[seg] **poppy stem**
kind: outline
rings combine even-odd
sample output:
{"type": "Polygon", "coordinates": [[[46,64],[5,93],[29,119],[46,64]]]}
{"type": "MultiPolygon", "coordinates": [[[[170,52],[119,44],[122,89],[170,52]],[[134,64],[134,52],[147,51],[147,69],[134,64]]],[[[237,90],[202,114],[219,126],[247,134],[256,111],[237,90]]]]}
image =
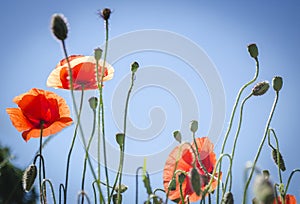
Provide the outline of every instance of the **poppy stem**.
{"type": "Polygon", "coordinates": [[[45,171],[44,160],[42,154],[42,140],[43,134],[44,122],[42,119],[40,122],[40,138],[39,151],[39,155],[36,155],[40,157],[39,166],[39,176],[40,192],[40,199],[41,203],[47,203],[46,194],[46,190],[42,185],[42,179],[45,179],[45,171]],[[43,170],[43,177],[42,174],[42,168],[43,170]]]}
{"type": "MultiPolygon", "coordinates": [[[[237,95],[237,97],[234,104],[233,109],[231,113],[229,124],[226,132],[224,138],[221,149],[221,154],[223,154],[225,150],[225,148],[227,141],[228,137],[232,127],[233,121],[237,107],[238,104],[240,100],[241,95],[243,92],[247,87],[255,82],[258,76],[259,72],[259,63],[258,58],[255,58],[256,66],[256,71],[253,78],[248,82],[241,87],[237,95]]],[[[218,180],[216,196],[216,200],[217,204],[219,204],[219,193],[220,177],[220,173],[222,168],[222,164],[221,162],[218,171],[218,180]]]]}
{"type": "Polygon", "coordinates": [[[52,195],[53,201],[54,204],[56,204],[56,200],[53,186],[52,182],[48,179],[44,179],[42,183],[42,187],[45,188],[46,188],[46,183],[49,183],[52,195]]]}
{"type": "MultiPolygon", "coordinates": [[[[96,113],[95,109],[91,110],[93,111],[93,125],[91,134],[89,139],[88,144],[85,151],[85,155],[83,171],[82,176],[82,180],[81,191],[84,192],[85,179],[86,171],[87,162],[89,155],[89,150],[91,143],[92,142],[95,131],[96,123],[96,113]]],[[[81,203],[83,204],[84,202],[84,197],[86,197],[82,195],[81,203]]]]}
{"type": "Polygon", "coordinates": [[[140,169],[141,170],[144,168],[142,167],[138,167],[136,171],[136,184],[135,199],[135,203],[138,204],[138,175],[139,177],[138,173],[140,169]]]}
{"type": "MultiPolygon", "coordinates": [[[[235,154],[236,146],[237,142],[241,127],[243,115],[243,112],[244,106],[247,100],[252,97],[253,94],[251,93],[246,97],[245,97],[241,104],[240,108],[240,112],[239,121],[236,133],[234,139],[234,141],[231,156],[231,160],[232,162],[230,163],[229,170],[227,173],[227,174],[224,187],[224,191],[223,193],[227,192],[226,191],[227,186],[228,182],[229,174],[233,175],[232,174],[232,166],[235,154]]],[[[229,185],[229,190],[231,193],[232,183],[233,182],[230,182],[229,185]]]]}
{"type": "Polygon", "coordinates": [[[267,121],[265,129],[263,138],[262,139],[256,155],[254,160],[253,165],[251,169],[250,175],[246,183],[244,188],[243,199],[243,204],[245,204],[246,203],[247,193],[248,188],[254,172],[256,164],[260,155],[262,148],[266,139],[270,124],[276,107],[278,101],[279,95],[279,91],[276,91],[276,94],[269,117],[267,121]]]}
{"type": "Polygon", "coordinates": [[[280,165],[280,155],[279,144],[278,139],[274,130],[275,129],[270,128],[268,131],[268,139],[269,147],[270,145],[272,149],[272,146],[274,150],[274,148],[271,144],[270,141],[270,132],[272,132],[276,143],[277,155],[277,162],[276,160],[278,169],[278,176],[281,184],[283,182],[282,179],[282,177],[280,165]]]}
{"type": "Polygon", "coordinates": [[[288,188],[290,184],[292,178],[294,174],[294,173],[299,172],[300,172],[300,169],[294,169],[291,173],[288,179],[288,180],[284,193],[285,196],[287,194],[288,188]]]}

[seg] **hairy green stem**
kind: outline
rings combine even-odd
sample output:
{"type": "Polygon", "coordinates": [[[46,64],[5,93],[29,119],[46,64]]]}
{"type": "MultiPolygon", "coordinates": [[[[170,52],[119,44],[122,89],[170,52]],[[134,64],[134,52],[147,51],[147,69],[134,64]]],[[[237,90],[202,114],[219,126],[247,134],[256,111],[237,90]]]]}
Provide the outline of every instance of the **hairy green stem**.
{"type": "Polygon", "coordinates": [[[44,179],[42,183],[42,187],[45,188],[47,182],[48,183],[49,183],[52,195],[53,199],[53,204],[56,204],[56,199],[53,186],[52,182],[48,179],[44,179]]]}
{"type": "MultiPolygon", "coordinates": [[[[241,87],[239,91],[233,107],[233,109],[231,113],[230,120],[222,145],[221,150],[221,154],[223,154],[224,153],[227,140],[232,127],[233,121],[237,107],[238,104],[241,96],[244,90],[250,85],[255,82],[258,76],[259,72],[259,63],[258,58],[255,58],[256,66],[256,71],[254,76],[253,79],[252,79],[241,87]]],[[[218,179],[218,183],[217,187],[216,198],[217,204],[219,204],[219,187],[220,175],[219,173],[218,179]]],[[[220,174],[222,167],[222,162],[219,167],[218,171],[220,174]]]]}
{"type": "Polygon", "coordinates": [[[268,142],[270,147],[274,149],[275,148],[271,145],[270,138],[270,132],[272,132],[276,143],[277,155],[277,162],[278,176],[281,184],[283,182],[282,177],[280,166],[279,163],[280,165],[280,155],[279,144],[277,136],[274,130],[275,129],[270,128],[268,131],[268,142]]]}
{"type": "Polygon", "coordinates": [[[294,174],[294,173],[299,172],[300,172],[300,169],[294,169],[291,173],[288,179],[288,180],[284,193],[285,196],[287,194],[288,188],[290,184],[292,178],[294,174]]]}
{"type": "Polygon", "coordinates": [[[247,192],[248,188],[254,172],[255,167],[261,152],[263,146],[266,139],[269,127],[275,110],[278,100],[279,96],[279,92],[277,91],[276,90],[276,94],[269,117],[265,128],[264,135],[259,146],[258,150],[253,163],[253,167],[252,168],[248,179],[246,183],[244,188],[243,199],[243,204],[246,204],[247,192]]]}

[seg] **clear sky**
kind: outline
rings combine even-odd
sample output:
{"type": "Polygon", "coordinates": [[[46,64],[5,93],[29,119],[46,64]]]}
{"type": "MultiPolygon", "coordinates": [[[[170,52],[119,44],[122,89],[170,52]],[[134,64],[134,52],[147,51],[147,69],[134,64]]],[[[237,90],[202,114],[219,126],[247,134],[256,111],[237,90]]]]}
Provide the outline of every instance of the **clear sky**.
{"type": "MultiPolygon", "coordinates": [[[[220,135],[212,135],[218,155],[235,97],[240,87],[254,76],[255,66],[254,60],[250,58],[246,48],[249,43],[258,44],[261,69],[258,81],[266,80],[271,81],[274,75],[283,76],[284,85],[280,95],[279,103],[271,125],[276,131],[279,138],[281,151],[285,159],[287,170],[283,173],[285,183],[290,172],[295,168],[300,168],[299,153],[298,116],[300,112],[298,105],[300,101],[298,87],[299,75],[300,19],[300,3],[295,0],[288,3],[280,1],[264,2],[256,0],[247,2],[235,1],[226,2],[190,1],[95,1],[39,1],[35,0],[21,1],[4,1],[0,9],[1,41],[0,51],[2,64],[1,72],[3,77],[0,82],[2,99],[0,103],[0,143],[11,148],[16,158],[12,161],[18,166],[24,168],[28,165],[38,147],[38,140],[32,139],[27,143],[21,138],[21,134],[13,127],[5,110],[8,107],[16,107],[11,100],[16,96],[34,87],[53,91],[64,97],[71,107],[70,93],[63,90],[55,90],[46,86],[47,76],[63,56],[60,45],[50,32],[50,20],[53,13],[63,13],[68,20],[69,26],[69,36],[66,42],[69,54],[78,54],[91,55],[94,49],[104,43],[104,25],[97,12],[107,6],[113,10],[109,26],[112,49],[108,57],[115,69],[115,78],[104,85],[104,90],[106,117],[106,127],[109,145],[116,147],[113,136],[123,128],[119,121],[122,115],[125,99],[123,90],[127,90],[129,69],[131,61],[138,61],[141,66],[136,78],[136,83],[129,109],[129,118],[133,126],[129,128],[129,136],[127,153],[134,156],[136,162],[126,164],[136,169],[145,156],[149,159],[149,168],[153,167],[151,178],[153,188],[162,187],[162,171],[166,152],[175,145],[172,136],[173,131],[179,129],[185,133],[185,138],[189,139],[187,128],[190,120],[199,120],[198,136],[208,135],[214,125],[213,113],[219,118],[226,117],[220,135]],[[209,60],[217,71],[217,75],[206,77],[202,66],[206,67],[205,60],[209,60]],[[208,80],[216,80],[215,85],[220,92],[219,104],[212,100],[211,86],[208,80]],[[197,59],[196,51],[206,54],[204,58],[199,56],[199,68],[192,67],[192,60],[197,59]],[[222,109],[215,114],[216,106],[223,107],[226,114],[222,116],[222,109]],[[193,52],[189,45],[196,45],[199,49],[193,52]],[[166,33],[165,40],[160,38],[166,33]],[[137,32],[146,29],[146,33],[137,32]],[[157,163],[153,163],[152,159],[156,159],[157,163]],[[159,36],[155,37],[157,31],[159,36]]],[[[246,162],[253,159],[263,134],[264,128],[275,94],[271,89],[265,96],[250,99],[245,106],[244,118],[234,165],[234,195],[238,204],[241,199],[243,169],[246,162]]],[[[59,133],[45,149],[47,175],[58,189],[59,182],[64,182],[65,163],[68,149],[70,145],[74,127],[72,126],[59,133]]],[[[76,195],[80,187],[84,151],[79,139],[76,144],[71,167],[70,203],[74,203],[76,195]]],[[[258,165],[261,169],[270,169],[274,181],[278,180],[275,167],[270,156],[270,148],[265,146],[258,165]]],[[[123,181],[130,187],[124,198],[126,204],[134,199],[135,177],[129,174],[123,181]]],[[[299,175],[296,175],[288,191],[300,200],[299,175]]],[[[113,147],[109,159],[113,166],[118,154],[113,147]]],[[[145,198],[146,192],[140,185],[140,200],[145,198]]],[[[231,138],[227,150],[231,152],[231,138]]],[[[248,89],[243,97],[250,93],[248,89]]],[[[92,181],[90,176],[87,183],[92,181]]],[[[89,92],[92,96],[96,92],[89,92]]]]}

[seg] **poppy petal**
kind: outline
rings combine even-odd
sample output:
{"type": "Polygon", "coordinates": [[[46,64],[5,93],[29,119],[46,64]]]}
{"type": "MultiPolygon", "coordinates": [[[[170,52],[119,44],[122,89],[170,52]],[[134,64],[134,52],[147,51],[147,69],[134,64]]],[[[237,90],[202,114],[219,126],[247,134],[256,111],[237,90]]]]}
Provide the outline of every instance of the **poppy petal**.
{"type": "Polygon", "coordinates": [[[26,118],[23,114],[21,110],[17,108],[7,108],[6,110],[10,117],[10,119],[15,128],[20,132],[23,131],[28,130],[32,128],[32,125],[28,122],[26,118]]]}

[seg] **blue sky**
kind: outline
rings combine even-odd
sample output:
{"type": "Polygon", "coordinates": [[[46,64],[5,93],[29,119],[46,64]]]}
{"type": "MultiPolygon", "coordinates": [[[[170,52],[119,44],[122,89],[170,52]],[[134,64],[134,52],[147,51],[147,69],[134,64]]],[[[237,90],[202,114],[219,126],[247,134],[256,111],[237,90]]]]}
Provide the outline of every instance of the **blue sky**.
{"type": "MultiPolygon", "coordinates": [[[[0,108],[0,143],[10,147],[16,158],[12,161],[21,168],[26,168],[38,146],[38,141],[33,139],[26,143],[22,140],[21,135],[14,129],[5,111],[6,107],[15,107],[11,100],[16,96],[34,87],[51,90],[65,98],[71,106],[70,94],[66,91],[46,87],[46,81],[49,74],[63,55],[60,44],[53,37],[50,31],[50,20],[53,13],[63,13],[68,20],[70,29],[67,44],[69,54],[78,54],[91,55],[94,49],[104,43],[104,28],[102,20],[98,17],[97,12],[106,6],[113,10],[109,27],[111,39],[139,30],[151,29],[168,31],[182,36],[200,47],[215,66],[222,82],[226,99],[226,115],[222,137],[226,129],[235,97],[242,84],[252,78],[255,68],[254,62],[247,53],[247,45],[254,42],[258,44],[261,69],[258,81],[266,80],[271,81],[273,76],[278,75],[283,76],[284,86],[281,92],[278,106],[271,125],[276,131],[279,138],[281,151],[286,161],[287,169],[284,175],[285,182],[292,169],[300,167],[297,157],[299,153],[299,140],[297,132],[299,110],[298,105],[300,101],[298,87],[299,72],[300,22],[299,4],[296,0],[285,3],[279,1],[269,2],[253,1],[249,2],[161,1],[98,1],[92,0],[87,2],[73,1],[50,1],[44,2],[31,0],[26,2],[8,1],[1,7],[1,42],[0,53],[2,57],[2,74],[3,78],[0,82],[2,98],[0,108]]],[[[129,66],[132,61],[138,61],[145,70],[162,68],[178,76],[190,89],[197,101],[199,116],[182,121],[184,110],[179,109],[190,101],[175,95],[170,87],[164,87],[156,81],[159,77],[160,72],[153,76],[153,81],[149,86],[138,89],[134,93],[129,110],[129,118],[136,127],[146,130],[151,126],[150,110],[154,107],[158,107],[165,112],[166,119],[158,122],[163,128],[151,138],[142,140],[136,134],[129,140],[127,151],[131,154],[150,157],[152,151],[159,156],[160,150],[173,145],[172,132],[178,129],[186,129],[190,120],[195,119],[199,120],[198,136],[208,135],[212,112],[209,89],[204,79],[197,75],[185,61],[168,53],[164,53],[153,50],[146,50],[136,53],[128,53],[113,63],[116,77],[105,85],[105,98],[107,121],[107,135],[111,136],[108,140],[114,147],[114,134],[120,131],[112,110],[115,104],[123,107],[125,98],[117,98],[120,102],[113,103],[114,95],[129,73],[129,66]]],[[[241,200],[242,172],[246,161],[253,159],[262,136],[265,124],[275,94],[270,90],[265,96],[250,99],[245,107],[244,118],[234,166],[234,186],[236,201],[241,200]]],[[[58,134],[45,149],[47,173],[57,187],[63,181],[66,155],[71,140],[73,127],[70,127],[58,134]]],[[[72,202],[80,188],[83,151],[80,141],[77,141],[72,164],[71,174],[70,203],[72,202]]],[[[270,169],[273,180],[277,180],[276,169],[270,157],[270,150],[266,145],[258,164],[261,169],[270,169]]],[[[123,180],[130,187],[124,199],[128,204],[134,197],[134,176],[128,176],[123,180]]],[[[300,200],[299,176],[297,174],[289,189],[300,200]]],[[[151,175],[153,187],[162,187],[162,174],[159,172],[151,175]]],[[[144,84],[141,80],[146,77],[141,72],[140,77],[137,73],[136,84],[144,84]]],[[[221,142],[216,142],[216,154],[220,151],[221,142]]],[[[119,47],[130,46],[137,43],[133,41],[119,47]]],[[[145,198],[145,191],[141,197],[145,198]]]]}

